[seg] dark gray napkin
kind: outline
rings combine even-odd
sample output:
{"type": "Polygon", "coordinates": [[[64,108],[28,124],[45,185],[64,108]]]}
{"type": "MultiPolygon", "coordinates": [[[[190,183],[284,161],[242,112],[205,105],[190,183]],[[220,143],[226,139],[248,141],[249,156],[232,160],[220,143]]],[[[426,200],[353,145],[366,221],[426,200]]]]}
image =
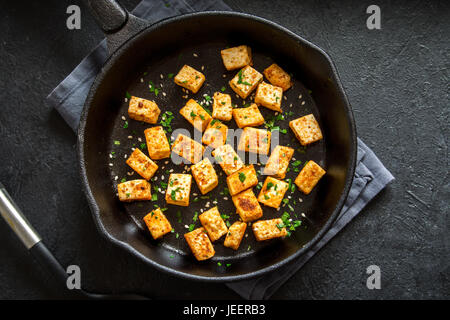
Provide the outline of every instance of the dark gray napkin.
{"type": "MultiPolygon", "coordinates": [[[[369,201],[375,197],[394,178],[372,151],[358,138],[357,166],[351,190],[340,214],[333,226],[315,246],[303,256],[273,273],[270,273],[259,278],[227,284],[227,286],[235,291],[245,299],[267,299],[286,281],[295,273],[322,247],[361,211],[369,201]]],[[[49,95],[46,100],[47,105],[57,110],[74,131],[77,129],[82,109],[91,85],[107,57],[106,42],[104,39],[49,95]]],[[[144,0],[131,12],[136,16],[146,19],[151,22],[156,22],[165,18],[180,14],[197,11],[220,10],[232,10],[221,1],[213,0],[168,0],[162,1],[144,0]]]]}

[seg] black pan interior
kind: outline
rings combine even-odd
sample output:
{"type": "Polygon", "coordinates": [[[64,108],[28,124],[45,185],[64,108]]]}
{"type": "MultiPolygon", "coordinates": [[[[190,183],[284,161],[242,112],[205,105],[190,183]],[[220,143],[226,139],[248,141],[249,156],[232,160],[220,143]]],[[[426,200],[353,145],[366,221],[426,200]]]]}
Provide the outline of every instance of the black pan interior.
{"type": "MultiPolygon", "coordinates": [[[[334,217],[345,196],[353,170],[355,137],[351,113],[328,59],[317,49],[267,22],[240,15],[228,14],[198,14],[170,20],[148,29],[122,47],[105,66],[96,81],[90,94],[80,130],[80,145],[82,172],[86,179],[88,195],[98,225],[105,234],[155,266],[181,276],[207,280],[228,281],[256,275],[273,269],[308,247],[334,217]],[[249,227],[238,251],[224,247],[222,238],[215,243],[216,255],[212,260],[196,262],[182,236],[192,222],[199,228],[200,222],[192,217],[209,203],[210,207],[218,205],[220,212],[229,215],[231,223],[238,219],[231,197],[220,193],[226,185],[225,177],[217,163],[214,168],[219,175],[219,186],[208,194],[208,199],[203,199],[194,182],[191,194],[191,203],[189,207],[166,205],[163,193],[158,192],[158,200],[125,204],[118,201],[115,188],[122,178],[129,180],[139,178],[124,162],[133,147],[139,148],[145,141],[143,131],[151,125],[128,119],[126,99],[127,93],[155,101],[163,112],[170,111],[175,115],[171,128],[185,128],[194,136],[194,129],[178,112],[186,104],[185,94],[170,78],[170,74],[176,74],[183,64],[189,64],[206,75],[206,82],[199,92],[187,96],[200,101],[225,87],[225,92],[231,94],[233,103],[241,106],[248,102],[237,97],[227,84],[237,71],[227,72],[221,62],[220,49],[242,44],[251,45],[255,68],[261,72],[274,61],[293,75],[294,86],[286,92],[282,104],[287,119],[275,123],[288,133],[280,135],[280,144],[296,148],[294,158],[303,162],[312,159],[327,169],[327,174],[309,196],[305,196],[297,190],[293,193],[287,191],[293,211],[287,205],[279,211],[263,206],[264,219],[279,217],[286,210],[293,218],[302,220],[302,226],[288,238],[256,243],[249,227]],[[305,149],[301,147],[288,126],[289,121],[312,112],[320,123],[324,136],[323,140],[305,149]],[[155,205],[168,209],[165,213],[176,231],[157,241],[152,239],[142,222],[142,217],[152,210],[155,205]],[[149,81],[159,90],[157,95],[149,89],[149,81]]],[[[152,188],[160,186],[161,179],[167,183],[170,172],[184,172],[184,167],[165,160],[159,160],[158,179],[152,183],[152,188]]],[[[274,116],[274,111],[260,108],[266,120],[274,116]]],[[[294,180],[297,174],[292,166],[286,178],[294,180]]],[[[225,123],[231,128],[237,128],[233,120],[225,123]]],[[[265,176],[259,174],[259,181],[264,182],[265,176]]],[[[260,192],[254,187],[255,195],[260,192]]],[[[257,170],[264,167],[256,165],[257,170]]]]}

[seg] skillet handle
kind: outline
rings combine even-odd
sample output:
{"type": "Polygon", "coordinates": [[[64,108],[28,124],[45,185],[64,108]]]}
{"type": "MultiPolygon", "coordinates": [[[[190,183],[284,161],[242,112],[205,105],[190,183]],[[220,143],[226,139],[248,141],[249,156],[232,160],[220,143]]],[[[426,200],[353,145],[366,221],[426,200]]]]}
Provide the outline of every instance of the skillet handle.
{"type": "Polygon", "coordinates": [[[84,0],[90,10],[98,25],[105,34],[107,41],[107,48],[110,55],[114,52],[124,43],[133,36],[148,26],[148,22],[131,14],[115,0],[84,0]]]}

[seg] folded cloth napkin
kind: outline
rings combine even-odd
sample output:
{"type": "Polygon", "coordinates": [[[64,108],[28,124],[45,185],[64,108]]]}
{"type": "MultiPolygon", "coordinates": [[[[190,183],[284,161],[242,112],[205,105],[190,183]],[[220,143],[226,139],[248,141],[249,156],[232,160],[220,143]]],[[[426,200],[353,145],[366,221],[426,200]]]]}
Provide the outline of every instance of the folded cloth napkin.
{"type": "MultiPolygon", "coordinates": [[[[331,228],[325,235],[312,249],[289,264],[276,271],[254,279],[226,284],[245,299],[267,299],[286,281],[295,273],[323,246],[360,212],[370,200],[376,196],[394,178],[371,150],[358,137],[357,165],[354,180],[347,199],[339,216],[331,228]]],[[[97,73],[107,57],[106,42],[104,39],[49,95],[46,100],[47,105],[56,109],[74,131],[76,131],[85,100],[97,73]]],[[[168,0],[162,1],[144,0],[131,12],[135,15],[151,22],[156,22],[165,18],[181,14],[197,11],[219,10],[223,11],[232,10],[221,1],[213,0],[168,0]]]]}

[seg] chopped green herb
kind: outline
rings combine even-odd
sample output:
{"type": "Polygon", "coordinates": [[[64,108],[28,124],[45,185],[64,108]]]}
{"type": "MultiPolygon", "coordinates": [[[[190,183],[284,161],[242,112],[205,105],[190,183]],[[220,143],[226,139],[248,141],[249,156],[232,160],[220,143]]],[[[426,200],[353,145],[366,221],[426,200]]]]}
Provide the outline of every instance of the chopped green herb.
{"type": "Polygon", "coordinates": [[[182,218],[181,211],[178,210],[176,213],[176,216],[178,220],[177,219],[178,223],[180,223],[182,222],[182,218]]]}
{"type": "Polygon", "coordinates": [[[126,122],[124,123],[123,128],[126,128],[124,129],[128,128],[129,124],[128,125],[128,121],[124,121],[126,122]]]}
{"type": "Polygon", "coordinates": [[[120,141],[116,140],[114,142],[115,145],[120,145],[120,141]]]}
{"type": "Polygon", "coordinates": [[[158,199],[158,195],[155,193],[152,194],[152,199],[150,200],[154,201],[157,201],[158,199]]]}
{"type": "Polygon", "coordinates": [[[246,175],[242,172],[240,172],[239,175],[239,179],[241,182],[242,183],[245,181],[246,177],[246,175]]]}
{"type": "Polygon", "coordinates": [[[145,143],[141,143],[139,147],[141,150],[145,150],[146,148],[146,144],[145,143]]]}
{"type": "Polygon", "coordinates": [[[301,165],[302,161],[298,160],[296,160],[292,165],[296,167],[300,165],[301,165]]]}
{"type": "Polygon", "coordinates": [[[224,85],[221,89],[222,93],[223,92],[227,89],[226,88],[224,85]]]}
{"type": "Polygon", "coordinates": [[[174,73],[170,73],[166,76],[170,79],[174,77],[174,73]]]}
{"type": "Polygon", "coordinates": [[[126,92],[126,97],[128,100],[131,99],[131,96],[129,92],[126,92]]]}
{"type": "Polygon", "coordinates": [[[122,178],[121,181],[121,183],[123,183],[127,181],[126,178],[122,178]]]}
{"type": "Polygon", "coordinates": [[[190,232],[194,230],[195,226],[195,224],[190,224],[188,229],[190,232]]]}

